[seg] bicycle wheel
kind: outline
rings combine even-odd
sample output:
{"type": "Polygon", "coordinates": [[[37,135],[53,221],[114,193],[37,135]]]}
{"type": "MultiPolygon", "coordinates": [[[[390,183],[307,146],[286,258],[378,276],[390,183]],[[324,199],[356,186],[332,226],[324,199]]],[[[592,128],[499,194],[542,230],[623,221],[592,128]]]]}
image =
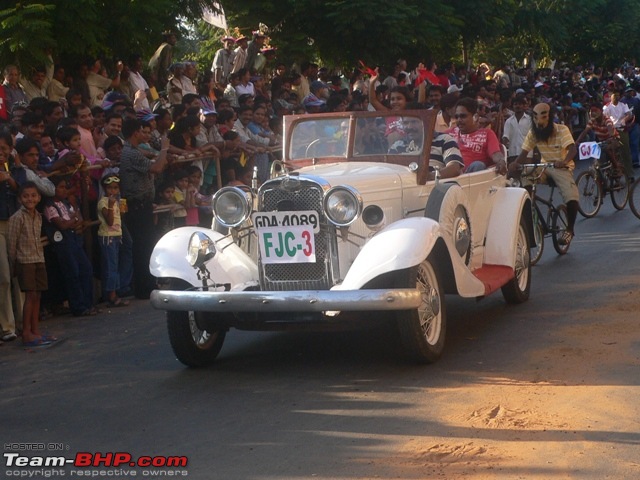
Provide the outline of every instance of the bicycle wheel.
{"type": "Polygon", "coordinates": [[[623,173],[618,176],[614,177],[610,176],[608,180],[610,185],[611,199],[614,207],[618,210],[622,210],[626,205],[629,198],[629,185],[627,175],[623,173]]]}
{"type": "Polygon", "coordinates": [[[537,213],[534,212],[533,224],[534,236],[536,245],[531,247],[530,252],[530,261],[531,265],[535,265],[539,261],[542,256],[544,248],[544,233],[543,228],[540,222],[539,222],[537,213]]]}
{"type": "Polygon", "coordinates": [[[629,205],[632,212],[637,218],[640,218],[640,188],[638,185],[640,182],[640,177],[631,185],[629,192],[629,205]]]}
{"type": "Polygon", "coordinates": [[[562,255],[566,254],[569,248],[570,244],[561,244],[560,240],[568,229],[568,217],[566,205],[562,204],[557,206],[554,212],[552,220],[552,238],[554,247],[558,254],[562,255]]]}
{"type": "Polygon", "coordinates": [[[576,183],[579,194],[578,210],[583,217],[588,218],[594,217],[599,211],[602,205],[603,194],[601,185],[593,171],[588,170],[579,174],[576,180],[576,183]]]}

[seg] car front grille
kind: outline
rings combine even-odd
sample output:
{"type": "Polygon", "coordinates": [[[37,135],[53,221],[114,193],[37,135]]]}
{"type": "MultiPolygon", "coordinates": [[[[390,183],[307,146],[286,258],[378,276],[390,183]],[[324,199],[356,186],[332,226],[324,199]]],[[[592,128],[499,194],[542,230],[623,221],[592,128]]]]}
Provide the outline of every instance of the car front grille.
{"type": "Polygon", "coordinates": [[[301,179],[299,188],[294,190],[281,188],[282,182],[279,178],[268,182],[260,189],[259,204],[258,208],[260,212],[283,211],[297,211],[314,210],[318,213],[320,220],[320,231],[315,235],[316,263],[278,264],[270,264],[264,265],[259,261],[262,290],[278,291],[299,290],[326,290],[332,286],[331,278],[331,258],[332,244],[335,240],[322,208],[323,190],[320,185],[312,181],[301,179]]]}

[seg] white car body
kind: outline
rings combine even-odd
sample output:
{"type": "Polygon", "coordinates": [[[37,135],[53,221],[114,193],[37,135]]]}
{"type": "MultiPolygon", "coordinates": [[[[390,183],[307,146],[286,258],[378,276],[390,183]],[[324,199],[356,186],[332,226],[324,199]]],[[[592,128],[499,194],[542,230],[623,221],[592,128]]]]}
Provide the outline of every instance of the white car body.
{"type": "Polygon", "coordinates": [[[182,345],[184,338],[172,334],[172,345],[178,358],[191,367],[209,364],[218,351],[207,357],[206,348],[198,345],[198,335],[223,335],[227,328],[254,329],[285,328],[293,324],[314,325],[358,319],[367,322],[366,311],[417,312],[421,320],[408,331],[424,331],[426,342],[411,345],[418,361],[434,361],[440,355],[444,338],[444,293],[479,299],[502,287],[507,300],[517,302],[528,299],[530,280],[528,249],[531,242],[531,205],[525,189],[508,187],[504,176],[491,169],[440,181],[426,181],[434,114],[428,111],[404,112],[421,120],[424,127],[416,154],[389,154],[385,149],[373,154],[357,154],[359,125],[373,117],[380,125],[388,115],[364,112],[286,117],[283,174],[267,181],[256,191],[228,188],[218,193],[221,199],[247,197],[247,208],[241,224],[224,229],[226,211],[214,211],[214,229],[186,227],[171,231],[157,243],[151,259],[151,273],[163,281],[173,279],[174,287],[152,292],[152,305],[169,312],[192,312],[181,321],[190,323],[194,345],[182,345]],[[186,258],[187,247],[194,232],[206,235],[215,248],[215,255],[202,265],[210,275],[209,287],[205,289],[197,271],[186,258]],[[310,237],[311,226],[271,228],[268,221],[279,213],[293,224],[296,211],[318,211],[320,223],[313,235],[314,243],[291,245],[286,241],[310,237]],[[323,156],[313,151],[317,142],[298,142],[297,132],[319,131],[329,135],[319,140],[325,143],[323,156]],[[357,214],[346,226],[336,225],[329,216],[349,212],[349,202],[360,203],[357,214]],[[265,256],[280,251],[286,263],[273,265],[261,257],[260,241],[265,256]],[[349,125],[349,133],[341,137],[323,123],[326,118],[329,126],[349,125]],[[317,261],[300,263],[300,250],[313,252],[317,261]],[[439,326],[431,334],[424,316],[424,308],[439,326]],[[385,213],[382,222],[373,222],[364,209],[385,213]],[[275,247],[269,243],[278,233],[280,241],[275,247]],[[265,212],[254,218],[259,225],[252,223],[252,212],[265,212]],[[412,279],[418,267],[418,289],[412,279]],[[410,280],[406,285],[401,281],[408,273],[410,280]],[[337,186],[341,195],[331,196],[337,186]]]}

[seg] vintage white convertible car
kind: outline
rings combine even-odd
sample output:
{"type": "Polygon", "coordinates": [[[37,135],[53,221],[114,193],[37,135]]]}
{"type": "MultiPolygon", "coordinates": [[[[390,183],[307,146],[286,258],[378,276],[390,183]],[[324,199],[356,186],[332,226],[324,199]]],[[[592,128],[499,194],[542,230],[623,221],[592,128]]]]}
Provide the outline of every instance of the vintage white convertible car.
{"type": "Polygon", "coordinates": [[[224,187],[213,196],[214,223],[211,229],[188,227],[172,230],[158,242],[151,258],[151,273],[158,278],[159,289],[151,293],[152,306],[167,311],[169,338],[178,360],[191,367],[208,366],[219,353],[228,329],[259,330],[342,327],[353,322],[396,321],[406,356],[423,363],[435,362],[443,352],[446,328],[445,293],[480,299],[501,288],[506,302],[519,303],[529,298],[531,275],[529,248],[533,244],[530,199],[524,189],[509,187],[505,178],[491,169],[444,180],[437,178],[438,165],[428,165],[435,115],[430,111],[400,112],[353,112],[285,117],[283,161],[274,163],[270,178],[258,187],[224,187]]]}

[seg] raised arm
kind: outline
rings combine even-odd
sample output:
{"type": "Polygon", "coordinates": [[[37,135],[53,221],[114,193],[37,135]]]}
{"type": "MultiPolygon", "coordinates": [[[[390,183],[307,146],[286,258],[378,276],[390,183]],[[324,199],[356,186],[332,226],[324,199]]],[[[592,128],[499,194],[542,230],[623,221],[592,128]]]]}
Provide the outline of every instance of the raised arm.
{"type": "Polygon", "coordinates": [[[377,66],[375,70],[375,75],[371,76],[369,80],[369,103],[373,106],[376,111],[385,111],[390,110],[380,102],[377,97],[375,90],[375,84],[379,77],[379,70],[377,66]]]}

